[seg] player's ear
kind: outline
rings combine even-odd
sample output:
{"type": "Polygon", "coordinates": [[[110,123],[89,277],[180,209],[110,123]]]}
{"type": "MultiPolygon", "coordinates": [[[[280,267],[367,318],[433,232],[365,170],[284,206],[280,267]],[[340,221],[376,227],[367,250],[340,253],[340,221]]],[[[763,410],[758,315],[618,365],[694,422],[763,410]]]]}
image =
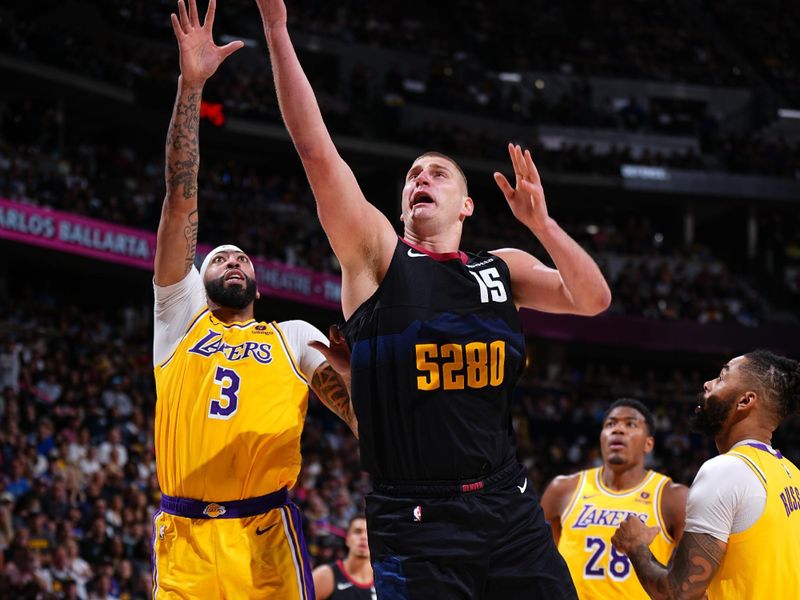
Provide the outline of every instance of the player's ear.
{"type": "Polygon", "coordinates": [[[758,399],[757,393],[751,391],[747,391],[741,396],[737,402],[737,408],[742,409],[750,409],[758,402],[754,402],[758,399]]]}
{"type": "Polygon", "coordinates": [[[261,296],[259,291],[257,290],[256,289],[256,294],[255,296],[256,300],[260,299],[261,296]]]}
{"type": "Polygon", "coordinates": [[[467,196],[464,198],[464,202],[461,213],[465,218],[472,215],[474,211],[474,203],[471,197],[467,196]]]}
{"type": "Polygon", "coordinates": [[[646,454],[650,454],[653,451],[654,447],[654,437],[649,435],[648,436],[645,442],[644,449],[646,454]]]}

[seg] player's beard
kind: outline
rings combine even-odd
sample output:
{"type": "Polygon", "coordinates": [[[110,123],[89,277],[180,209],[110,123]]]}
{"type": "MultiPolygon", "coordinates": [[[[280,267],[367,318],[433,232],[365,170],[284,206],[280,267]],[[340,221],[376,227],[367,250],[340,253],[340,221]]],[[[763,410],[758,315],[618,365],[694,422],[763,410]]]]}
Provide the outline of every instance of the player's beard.
{"type": "Polygon", "coordinates": [[[220,307],[239,310],[243,309],[253,302],[256,297],[256,281],[244,275],[246,284],[244,287],[233,285],[226,287],[222,277],[218,279],[211,281],[206,284],[206,290],[208,298],[220,307]]]}
{"type": "Polygon", "coordinates": [[[721,399],[711,395],[705,398],[701,392],[698,396],[699,409],[690,418],[690,427],[693,431],[707,435],[714,439],[721,431],[723,426],[734,407],[736,396],[732,394],[729,399],[721,399]]]}

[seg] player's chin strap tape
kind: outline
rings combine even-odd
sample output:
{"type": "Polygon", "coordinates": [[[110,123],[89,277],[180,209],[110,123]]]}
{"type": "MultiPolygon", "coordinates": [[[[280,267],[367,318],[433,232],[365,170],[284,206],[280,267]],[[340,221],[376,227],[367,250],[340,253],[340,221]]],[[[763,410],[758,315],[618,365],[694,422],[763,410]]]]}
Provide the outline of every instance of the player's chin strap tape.
{"type": "Polygon", "coordinates": [[[265,513],[275,508],[285,505],[289,502],[289,496],[286,487],[281,490],[262,496],[240,500],[214,502],[169,496],[164,493],[161,498],[160,507],[163,512],[182,517],[195,519],[236,518],[242,518],[254,516],[265,513]]]}

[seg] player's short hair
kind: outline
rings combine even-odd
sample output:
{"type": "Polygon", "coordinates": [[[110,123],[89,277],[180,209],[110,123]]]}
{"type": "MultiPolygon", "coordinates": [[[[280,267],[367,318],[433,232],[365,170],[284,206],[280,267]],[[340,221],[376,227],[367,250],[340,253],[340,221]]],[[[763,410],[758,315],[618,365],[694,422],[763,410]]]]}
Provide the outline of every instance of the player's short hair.
{"type": "Polygon", "coordinates": [[[366,515],[363,513],[358,513],[354,515],[353,515],[348,522],[347,532],[348,530],[348,533],[353,524],[356,520],[362,519],[366,521],[366,515]]]}
{"type": "Polygon", "coordinates": [[[778,416],[781,421],[791,415],[800,412],[800,365],[798,361],[777,355],[767,350],[760,349],[744,354],[745,360],[741,367],[762,389],[768,399],[777,409],[778,416]]]}
{"type": "Polygon", "coordinates": [[[619,398],[610,405],[603,417],[603,423],[607,419],[610,414],[615,408],[622,407],[629,407],[634,409],[640,413],[643,417],[647,426],[649,436],[655,436],[655,422],[652,412],[639,400],[631,398],[619,398]]]}
{"type": "Polygon", "coordinates": [[[465,192],[468,196],[468,187],[466,175],[458,163],[452,158],[442,153],[435,151],[429,151],[422,154],[416,158],[413,162],[415,162],[423,158],[428,157],[432,157],[439,158],[445,160],[454,165],[461,177],[465,188],[465,192]]]}

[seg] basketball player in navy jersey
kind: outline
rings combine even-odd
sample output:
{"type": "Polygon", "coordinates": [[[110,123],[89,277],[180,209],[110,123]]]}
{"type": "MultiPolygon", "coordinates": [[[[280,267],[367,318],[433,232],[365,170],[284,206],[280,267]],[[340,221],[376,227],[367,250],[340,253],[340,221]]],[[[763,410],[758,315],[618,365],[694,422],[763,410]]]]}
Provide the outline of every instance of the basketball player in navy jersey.
{"type": "Polygon", "coordinates": [[[350,168],[339,155],[324,124],[311,87],[298,60],[287,31],[284,0],[256,0],[263,20],[281,111],[314,192],[321,223],[342,266],[343,332],[351,348],[352,399],[359,423],[362,466],[372,476],[374,491],[366,498],[369,541],[379,599],[556,599],[577,597],[566,566],[557,551],[525,469],[517,461],[510,411],[514,386],[525,365],[525,345],[518,310],[522,306],[549,312],[594,315],[606,309],[612,296],[596,263],[549,217],[538,172],[528,151],[508,145],[517,183],[514,188],[500,172],[493,175],[516,217],[538,238],[558,268],[548,268],[530,254],[513,248],[472,255],[459,250],[463,222],[474,212],[465,177],[455,161],[436,152],[418,156],[407,173],[401,201],[404,236],[399,238],[387,218],[366,200],[350,168]]]}
{"type": "Polygon", "coordinates": [[[339,560],[316,568],[313,572],[313,578],[317,600],[376,600],[377,596],[375,590],[367,537],[367,525],[365,515],[355,515],[350,521],[345,542],[348,549],[348,555],[343,561],[339,560]]]}

